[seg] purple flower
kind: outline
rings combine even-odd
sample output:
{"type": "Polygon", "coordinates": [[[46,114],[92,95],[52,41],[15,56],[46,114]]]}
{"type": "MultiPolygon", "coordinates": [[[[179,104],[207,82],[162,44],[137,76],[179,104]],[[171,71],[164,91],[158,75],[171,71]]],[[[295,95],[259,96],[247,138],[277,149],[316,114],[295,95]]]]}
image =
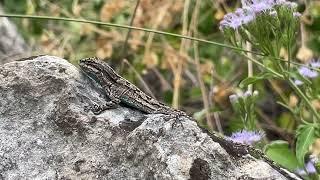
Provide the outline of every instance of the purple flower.
{"type": "Polygon", "coordinates": [[[303,83],[303,82],[299,80],[295,80],[294,83],[299,86],[305,83],[303,83]]]}
{"type": "Polygon", "coordinates": [[[277,12],[275,10],[271,10],[273,11],[269,11],[271,12],[269,13],[272,17],[276,17],[277,16],[277,12]]]}
{"type": "Polygon", "coordinates": [[[320,68],[320,63],[319,59],[317,60],[313,59],[310,63],[311,67],[316,68],[320,68]]]}
{"type": "Polygon", "coordinates": [[[234,94],[233,94],[229,96],[229,99],[231,103],[235,103],[238,99],[239,98],[238,95],[234,94]]]}
{"type": "Polygon", "coordinates": [[[265,0],[267,4],[268,3],[269,3],[273,5],[273,6],[280,5],[289,5],[290,4],[291,5],[296,3],[293,3],[286,0],[265,0]]]}
{"type": "Polygon", "coordinates": [[[272,9],[272,5],[270,4],[268,4],[262,1],[263,2],[256,3],[251,5],[250,8],[254,11],[252,12],[259,13],[264,12],[268,10],[271,10],[272,9]]]}
{"type": "Polygon", "coordinates": [[[254,19],[254,14],[247,9],[243,9],[239,8],[233,13],[229,13],[225,15],[223,19],[220,23],[220,30],[224,30],[226,28],[231,28],[235,30],[239,28],[241,26],[248,23],[254,19]]]}
{"type": "Polygon", "coordinates": [[[260,141],[264,136],[264,133],[260,131],[251,131],[241,130],[241,131],[233,133],[228,139],[229,139],[235,142],[240,143],[251,145],[256,142],[260,141]]]}
{"type": "Polygon", "coordinates": [[[243,2],[242,0],[242,5],[244,8],[251,9],[249,10],[257,14],[264,12],[265,12],[272,9],[273,7],[272,3],[267,2],[271,0],[244,0],[243,2]]]}
{"type": "Polygon", "coordinates": [[[294,11],[293,16],[297,18],[301,17],[301,13],[297,12],[295,12],[294,11]]]}
{"type": "Polygon", "coordinates": [[[293,9],[294,9],[298,6],[296,5],[298,4],[284,0],[242,0],[242,6],[244,7],[248,7],[254,11],[256,13],[264,12],[268,10],[270,10],[276,6],[281,6],[279,5],[293,9]]]}
{"type": "Polygon", "coordinates": [[[270,4],[269,1],[271,0],[242,0],[241,3],[243,7],[245,6],[249,6],[262,3],[266,4],[270,4]]]}
{"type": "Polygon", "coordinates": [[[316,78],[318,75],[319,74],[315,71],[314,71],[307,67],[300,67],[298,70],[299,73],[303,76],[309,78],[316,78]]]}
{"type": "MultiPolygon", "coordinates": [[[[220,23],[220,30],[222,31],[228,28],[230,28],[234,30],[236,30],[242,26],[247,24],[251,22],[261,13],[267,12],[272,16],[276,15],[274,9],[274,7],[280,5],[286,7],[293,8],[297,6],[296,3],[289,2],[285,0],[242,0],[242,4],[243,8],[241,8],[237,9],[234,13],[229,13],[225,15],[223,19],[220,23]]],[[[297,16],[299,15],[297,14],[293,14],[297,16]]]]}
{"type": "Polygon", "coordinates": [[[252,94],[252,92],[248,90],[249,91],[243,92],[245,93],[239,92],[240,93],[230,95],[229,98],[230,102],[233,103],[237,101],[238,101],[239,98],[246,98],[252,96],[257,96],[259,94],[258,91],[255,90],[252,94]]]}
{"type": "Polygon", "coordinates": [[[278,5],[282,4],[286,2],[286,0],[271,0],[273,4],[278,5]]]}
{"type": "Polygon", "coordinates": [[[311,154],[309,157],[311,162],[314,164],[318,163],[319,161],[319,157],[317,155],[311,154]]]}
{"type": "Polygon", "coordinates": [[[252,92],[250,91],[246,91],[243,95],[243,97],[247,97],[252,96],[252,92]]]}
{"type": "Polygon", "coordinates": [[[307,171],[307,172],[302,168],[297,169],[296,172],[297,173],[300,175],[306,175],[307,173],[309,174],[313,174],[317,172],[315,167],[313,163],[310,161],[309,162],[305,164],[305,168],[307,171]]]}
{"type": "Polygon", "coordinates": [[[290,3],[292,3],[285,0],[243,0],[242,2],[242,6],[249,6],[257,4],[264,4],[268,6],[283,5],[290,3]]]}
{"type": "Polygon", "coordinates": [[[292,2],[285,2],[281,4],[287,7],[292,9],[296,9],[298,5],[296,3],[292,2]]]}
{"type": "MultiPolygon", "coordinates": [[[[305,77],[308,78],[315,78],[319,76],[317,75],[319,75],[317,71],[311,69],[310,67],[315,68],[319,68],[320,66],[320,61],[318,60],[313,59],[308,65],[308,67],[304,66],[299,68],[298,70],[299,74],[300,74],[305,77]]],[[[300,85],[305,84],[301,81],[296,79],[294,82],[295,84],[299,86],[300,85]]]]}

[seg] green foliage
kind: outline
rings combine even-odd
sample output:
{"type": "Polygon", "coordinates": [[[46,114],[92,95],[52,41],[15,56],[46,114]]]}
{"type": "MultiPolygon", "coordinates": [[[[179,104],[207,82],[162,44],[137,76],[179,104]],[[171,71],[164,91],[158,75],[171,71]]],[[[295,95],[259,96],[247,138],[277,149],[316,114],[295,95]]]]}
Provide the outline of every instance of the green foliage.
{"type": "Polygon", "coordinates": [[[300,165],[304,165],[305,161],[304,160],[307,153],[311,144],[313,144],[317,136],[317,133],[319,138],[319,125],[313,124],[303,124],[305,125],[300,125],[298,129],[297,130],[297,134],[296,153],[297,159],[300,165]]]}
{"type": "Polygon", "coordinates": [[[19,1],[5,0],[4,1],[3,5],[4,4],[5,4],[4,9],[9,12],[13,12],[19,14],[25,14],[27,9],[27,1],[23,0],[19,1]]]}
{"type": "Polygon", "coordinates": [[[278,118],[276,122],[277,122],[277,125],[281,128],[285,129],[289,132],[291,132],[295,130],[295,126],[296,124],[294,120],[293,122],[293,118],[291,113],[290,115],[287,111],[286,113],[282,113],[280,117],[278,118]]]}
{"type": "Polygon", "coordinates": [[[262,73],[261,73],[255,76],[248,77],[241,81],[239,85],[240,88],[243,88],[251,84],[257,83],[259,81],[265,80],[277,77],[275,75],[269,72],[264,72],[262,73]]]}
{"type": "Polygon", "coordinates": [[[232,95],[230,96],[230,100],[234,109],[237,113],[241,120],[244,125],[245,129],[252,131],[256,129],[256,122],[255,107],[255,103],[257,99],[258,95],[257,91],[256,90],[253,94],[249,91],[248,91],[244,93],[239,95],[232,95]]]}
{"type": "Polygon", "coordinates": [[[297,159],[294,153],[289,146],[288,142],[280,140],[276,141],[274,141],[265,146],[265,152],[268,157],[276,162],[282,166],[290,170],[291,171],[293,171],[300,167],[297,159]]]}
{"type": "MultiPolygon", "coordinates": [[[[269,8],[252,16],[251,11],[243,10],[239,10],[234,14],[227,16],[222,27],[225,37],[235,46],[243,48],[246,42],[250,42],[253,46],[268,57],[254,57],[263,61],[262,70],[260,74],[248,77],[241,81],[240,88],[244,88],[249,85],[252,85],[260,81],[273,79],[284,80],[290,85],[296,94],[300,97],[301,101],[293,105],[281,103],[286,108],[291,111],[292,115],[283,113],[278,120],[280,127],[284,128],[291,131],[295,129],[297,138],[295,153],[290,149],[287,142],[279,141],[274,142],[266,146],[266,152],[268,156],[285,167],[294,170],[305,165],[305,157],[309,152],[311,146],[319,136],[319,131],[320,115],[318,109],[315,108],[311,101],[318,101],[320,96],[319,85],[319,79],[316,71],[309,69],[314,66],[311,64],[304,67],[292,68],[291,63],[293,55],[292,50],[296,42],[295,35],[296,37],[299,21],[299,16],[296,12],[295,3],[288,6],[281,4],[279,5],[265,6],[269,8]],[[285,49],[288,54],[288,62],[279,61],[281,48],[285,49]],[[292,116],[296,119],[303,119],[301,123],[296,130],[292,116]],[[254,18],[246,21],[242,19],[249,17],[254,18]],[[238,18],[240,20],[232,22],[232,18],[234,19],[238,18]],[[283,153],[287,156],[282,157],[283,153]],[[314,123],[307,123],[312,121],[314,123]],[[241,22],[239,26],[238,22],[241,22]],[[293,109],[291,106],[295,106],[293,109]]],[[[238,116],[242,118],[244,124],[248,123],[245,118],[249,119],[252,114],[254,104],[249,100],[244,97],[238,99],[233,105],[238,112],[238,116]]],[[[282,100],[286,101],[285,96],[281,95],[282,100]]]]}

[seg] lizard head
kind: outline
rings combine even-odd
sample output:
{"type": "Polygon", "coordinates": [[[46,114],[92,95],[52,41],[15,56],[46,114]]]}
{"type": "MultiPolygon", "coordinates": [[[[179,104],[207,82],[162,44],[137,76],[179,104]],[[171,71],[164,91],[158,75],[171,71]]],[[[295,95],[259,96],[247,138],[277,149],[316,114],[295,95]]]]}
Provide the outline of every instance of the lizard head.
{"type": "Polygon", "coordinates": [[[96,57],[91,57],[93,58],[88,58],[82,59],[79,61],[79,65],[82,71],[83,71],[89,76],[95,80],[101,83],[105,83],[104,82],[100,82],[107,78],[109,82],[110,81],[114,81],[116,80],[118,75],[117,75],[111,67],[106,63],[102,61],[96,57]]]}

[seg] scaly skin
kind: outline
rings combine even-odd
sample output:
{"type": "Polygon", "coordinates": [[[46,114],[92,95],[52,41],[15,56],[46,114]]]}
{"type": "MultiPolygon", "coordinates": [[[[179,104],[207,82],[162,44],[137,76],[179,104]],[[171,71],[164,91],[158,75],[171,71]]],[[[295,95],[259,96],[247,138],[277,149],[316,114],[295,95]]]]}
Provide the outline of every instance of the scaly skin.
{"type": "Polygon", "coordinates": [[[181,111],[171,108],[146,94],[134,85],[119,75],[106,63],[94,57],[95,58],[88,58],[80,60],[79,66],[87,75],[97,81],[102,87],[106,94],[110,99],[105,105],[97,106],[93,109],[94,113],[99,113],[107,109],[113,108],[117,106],[120,102],[125,104],[130,107],[132,107],[141,111],[148,114],[160,114],[181,116],[186,115],[183,111],[181,111]]]}

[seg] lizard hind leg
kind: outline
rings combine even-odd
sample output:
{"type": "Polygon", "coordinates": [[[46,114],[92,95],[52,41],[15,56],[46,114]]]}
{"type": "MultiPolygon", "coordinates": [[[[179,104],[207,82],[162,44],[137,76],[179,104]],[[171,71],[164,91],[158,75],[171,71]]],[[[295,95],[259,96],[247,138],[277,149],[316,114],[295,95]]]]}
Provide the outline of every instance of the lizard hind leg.
{"type": "Polygon", "coordinates": [[[171,126],[172,126],[172,128],[176,127],[180,127],[179,126],[183,128],[184,130],[184,127],[182,121],[184,121],[181,115],[179,114],[175,114],[174,112],[173,114],[169,114],[164,116],[164,120],[167,121],[173,120],[173,122],[171,126]]]}
{"type": "Polygon", "coordinates": [[[176,117],[175,116],[174,121],[172,124],[172,128],[180,126],[180,128],[181,126],[183,130],[184,128],[182,121],[185,121],[180,119],[182,118],[178,117],[176,117]]]}
{"type": "Polygon", "coordinates": [[[91,107],[91,111],[95,114],[97,115],[102,113],[102,112],[106,110],[111,109],[117,108],[120,102],[120,100],[119,99],[115,99],[111,101],[107,101],[105,104],[101,105],[95,104],[91,107]]]}

